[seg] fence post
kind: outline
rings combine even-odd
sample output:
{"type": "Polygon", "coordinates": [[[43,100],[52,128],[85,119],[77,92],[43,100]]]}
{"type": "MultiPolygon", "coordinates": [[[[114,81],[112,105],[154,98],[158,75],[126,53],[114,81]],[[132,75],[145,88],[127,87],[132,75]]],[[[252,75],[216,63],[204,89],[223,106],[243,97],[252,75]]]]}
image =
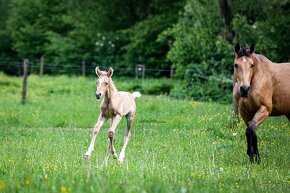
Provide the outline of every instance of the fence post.
{"type": "Polygon", "coordinates": [[[41,57],[40,61],[41,59],[40,63],[41,61],[40,66],[40,76],[43,76],[44,68],[44,56],[41,56],[41,57]]]}
{"type": "Polygon", "coordinates": [[[28,59],[24,59],[23,64],[23,77],[22,92],[22,104],[25,105],[26,99],[26,93],[27,81],[28,69],[29,61],[28,59]]]}
{"type": "Polygon", "coordinates": [[[82,61],[82,76],[85,77],[86,75],[86,62],[84,61],[82,61]]]}
{"type": "Polygon", "coordinates": [[[139,71],[142,71],[142,81],[144,81],[145,77],[145,65],[136,65],[135,68],[135,79],[138,79],[139,75],[139,71]]]}

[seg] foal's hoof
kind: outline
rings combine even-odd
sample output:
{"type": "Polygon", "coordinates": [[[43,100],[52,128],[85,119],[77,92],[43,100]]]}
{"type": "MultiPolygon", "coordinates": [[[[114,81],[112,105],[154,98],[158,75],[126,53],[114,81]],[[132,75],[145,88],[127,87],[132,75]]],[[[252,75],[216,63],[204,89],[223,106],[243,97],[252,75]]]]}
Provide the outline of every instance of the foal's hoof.
{"type": "Polygon", "coordinates": [[[123,159],[118,159],[118,163],[121,164],[123,164],[123,159]]]}
{"type": "Polygon", "coordinates": [[[90,158],[90,155],[87,155],[86,153],[85,158],[87,160],[91,159],[90,158]]]}
{"type": "Polygon", "coordinates": [[[114,153],[113,156],[114,159],[117,159],[118,157],[117,153],[114,153]]]}

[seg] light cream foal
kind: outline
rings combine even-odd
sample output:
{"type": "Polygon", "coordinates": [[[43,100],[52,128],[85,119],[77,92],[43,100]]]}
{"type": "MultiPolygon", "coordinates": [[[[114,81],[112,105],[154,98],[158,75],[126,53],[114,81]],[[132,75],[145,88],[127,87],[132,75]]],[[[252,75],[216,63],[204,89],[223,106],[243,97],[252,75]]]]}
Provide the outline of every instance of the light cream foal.
{"type": "Polygon", "coordinates": [[[99,99],[103,96],[105,96],[100,106],[100,112],[99,116],[98,121],[94,127],[93,134],[90,145],[85,155],[88,160],[93,150],[96,137],[100,130],[101,126],[105,123],[108,118],[112,119],[110,127],[108,131],[108,147],[106,155],[104,160],[103,165],[107,166],[107,161],[111,152],[114,158],[118,160],[122,164],[125,156],[125,150],[131,136],[131,130],[135,115],[136,107],[135,98],[141,97],[141,94],[138,92],[133,92],[132,94],[128,92],[122,92],[117,90],[111,78],[113,74],[113,69],[111,68],[106,72],[99,69],[97,66],[95,70],[99,78],[96,83],[97,85],[96,98],[99,99]],[[127,129],[125,133],[124,139],[124,143],[122,149],[118,158],[116,150],[114,146],[114,141],[116,128],[123,116],[126,116],[127,122],[127,129]]]}

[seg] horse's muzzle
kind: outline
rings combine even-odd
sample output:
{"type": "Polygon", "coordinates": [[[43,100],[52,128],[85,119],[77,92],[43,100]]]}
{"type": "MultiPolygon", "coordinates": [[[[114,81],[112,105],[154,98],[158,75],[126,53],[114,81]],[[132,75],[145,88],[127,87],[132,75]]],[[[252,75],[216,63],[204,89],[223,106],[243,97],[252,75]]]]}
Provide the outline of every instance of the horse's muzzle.
{"type": "Polygon", "coordinates": [[[99,93],[97,94],[96,92],[96,99],[100,99],[101,97],[101,93],[99,93]]]}
{"type": "Polygon", "coordinates": [[[243,97],[248,97],[248,95],[250,88],[249,86],[241,86],[239,90],[240,92],[240,96],[243,97]]]}

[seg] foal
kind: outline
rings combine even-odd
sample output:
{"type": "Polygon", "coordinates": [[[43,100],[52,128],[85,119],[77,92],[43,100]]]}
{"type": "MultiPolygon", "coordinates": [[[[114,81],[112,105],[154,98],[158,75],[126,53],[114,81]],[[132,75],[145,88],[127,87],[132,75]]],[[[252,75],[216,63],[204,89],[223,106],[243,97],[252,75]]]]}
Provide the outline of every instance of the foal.
{"type": "Polygon", "coordinates": [[[133,92],[132,94],[128,92],[122,92],[117,90],[111,78],[113,74],[113,70],[111,67],[107,72],[99,70],[97,66],[95,70],[98,77],[99,77],[96,83],[97,85],[96,98],[99,99],[103,96],[105,96],[100,106],[100,112],[99,116],[98,121],[94,127],[93,134],[90,145],[85,155],[88,160],[94,148],[94,144],[96,137],[99,132],[101,127],[109,117],[112,121],[108,133],[108,147],[106,155],[103,164],[106,165],[111,151],[114,159],[118,159],[119,162],[123,163],[125,152],[126,147],[130,139],[131,135],[130,128],[131,130],[133,122],[135,117],[136,107],[135,98],[141,97],[141,94],[138,92],[133,92]],[[114,145],[115,131],[117,126],[121,120],[124,115],[127,120],[127,129],[125,133],[124,139],[124,143],[122,149],[118,158],[117,153],[114,145]]]}
{"type": "Polygon", "coordinates": [[[252,45],[248,48],[241,48],[238,42],[235,47],[234,72],[235,85],[233,90],[233,94],[241,116],[247,126],[246,133],[248,147],[247,152],[252,163],[255,157],[256,162],[260,162],[260,156],[258,150],[258,146],[256,132],[256,128],[269,116],[276,116],[285,115],[290,122],[290,63],[274,63],[262,55],[254,54],[254,46],[252,45]]]}

